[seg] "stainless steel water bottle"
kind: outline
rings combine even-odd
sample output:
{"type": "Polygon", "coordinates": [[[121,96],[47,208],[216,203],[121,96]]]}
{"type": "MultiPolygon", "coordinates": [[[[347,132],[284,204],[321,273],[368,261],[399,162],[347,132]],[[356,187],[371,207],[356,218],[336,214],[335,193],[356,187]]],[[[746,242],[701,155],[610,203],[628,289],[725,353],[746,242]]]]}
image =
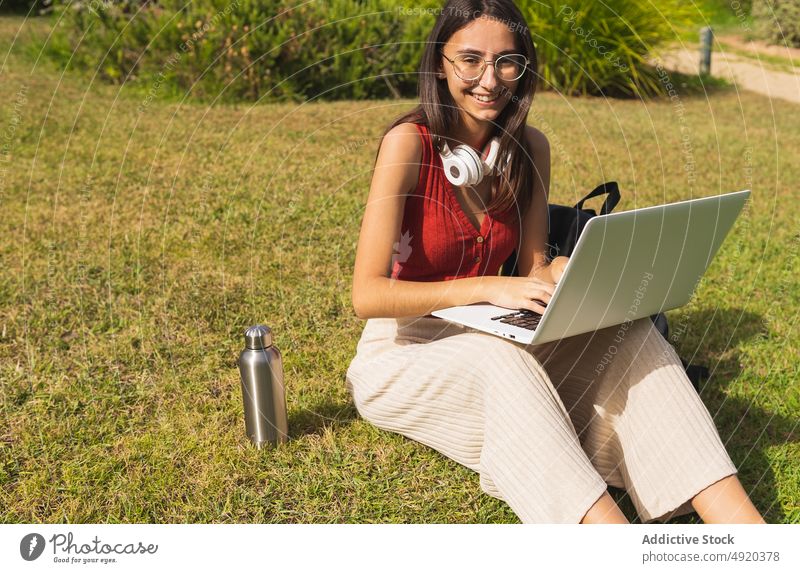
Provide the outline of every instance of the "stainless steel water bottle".
{"type": "Polygon", "coordinates": [[[288,426],[282,361],[279,350],[274,346],[271,328],[261,325],[248,327],[245,333],[245,349],[241,352],[238,362],[241,378],[243,396],[246,434],[259,450],[267,443],[274,445],[288,441],[288,426]]]}

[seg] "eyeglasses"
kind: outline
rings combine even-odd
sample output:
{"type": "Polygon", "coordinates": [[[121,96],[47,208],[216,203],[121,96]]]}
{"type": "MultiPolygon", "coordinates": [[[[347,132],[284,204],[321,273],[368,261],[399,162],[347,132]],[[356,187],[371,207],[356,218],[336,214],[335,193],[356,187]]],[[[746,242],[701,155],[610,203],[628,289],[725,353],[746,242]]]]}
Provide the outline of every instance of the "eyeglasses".
{"type": "Polygon", "coordinates": [[[481,77],[489,63],[493,63],[495,76],[499,79],[505,81],[513,81],[519,79],[524,73],[530,61],[524,54],[506,54],[499,57],[492,62],[472,54],[459,54],[453,59],[448,58],[441,50],[441,55],[451,63],[457,76],[464,81],[473,81],[481,77]]]}

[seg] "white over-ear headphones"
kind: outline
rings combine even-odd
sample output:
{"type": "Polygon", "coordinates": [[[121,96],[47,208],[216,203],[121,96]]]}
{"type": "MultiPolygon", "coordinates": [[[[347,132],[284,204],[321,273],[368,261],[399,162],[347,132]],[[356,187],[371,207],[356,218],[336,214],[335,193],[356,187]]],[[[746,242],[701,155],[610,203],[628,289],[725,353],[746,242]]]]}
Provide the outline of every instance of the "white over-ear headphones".
{"type": "MultiPolygon", "coordinates": [[[[457,145],[452,152],[445,141],[443,145],[443,150],[440,154],[447,179],[455,186],[469,185],[473,186],[478,184],[483,178],[494,171],[500,146],[499,137],[494,137],[486,144],[480,156],[470,145],[457,145]]],[[[511,156],[507,156],[503,170],[508,164],[511,156]]]]}

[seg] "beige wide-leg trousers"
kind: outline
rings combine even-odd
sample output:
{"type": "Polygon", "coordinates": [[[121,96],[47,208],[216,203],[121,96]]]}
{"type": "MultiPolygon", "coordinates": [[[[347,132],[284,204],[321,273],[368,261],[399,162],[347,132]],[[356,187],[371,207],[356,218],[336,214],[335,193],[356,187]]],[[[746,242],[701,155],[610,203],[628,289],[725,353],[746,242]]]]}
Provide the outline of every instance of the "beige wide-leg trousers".
{"type": "Polygon", "coordinates": [[[540,345],[528,346],[433,317],[368,319],[345,378],[359,415],[380,429],[395,432],[426,445],[479,473],[482,491],[507,503],[523,523],[578,523],[609,485],[627,490],[642,522],[664,521],[693,511],[690,501],[700,490],[738,471],[725,450],[711,416],[687,378],[677,354],[647,318],[540,345]]]}

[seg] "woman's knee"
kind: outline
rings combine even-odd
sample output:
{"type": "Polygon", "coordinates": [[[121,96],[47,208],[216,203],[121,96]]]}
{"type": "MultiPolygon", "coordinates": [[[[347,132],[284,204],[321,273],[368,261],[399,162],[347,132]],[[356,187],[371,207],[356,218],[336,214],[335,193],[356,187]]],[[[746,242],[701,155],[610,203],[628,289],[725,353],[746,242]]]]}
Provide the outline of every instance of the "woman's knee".
{"type": "Polygon", "coordinates": [[[611,378],[616,379],[618,383],[630,375],[631,370],[640,370],[643,364],[649,369],[673,365],[681,366],[681,361],[674,349],[663,337],[655,327],[651,319],[647,317],[618,325],[617,330],[605,329],[601,345],[597,350],[597,363],[593,373],[599,378],[611,378]]]}

